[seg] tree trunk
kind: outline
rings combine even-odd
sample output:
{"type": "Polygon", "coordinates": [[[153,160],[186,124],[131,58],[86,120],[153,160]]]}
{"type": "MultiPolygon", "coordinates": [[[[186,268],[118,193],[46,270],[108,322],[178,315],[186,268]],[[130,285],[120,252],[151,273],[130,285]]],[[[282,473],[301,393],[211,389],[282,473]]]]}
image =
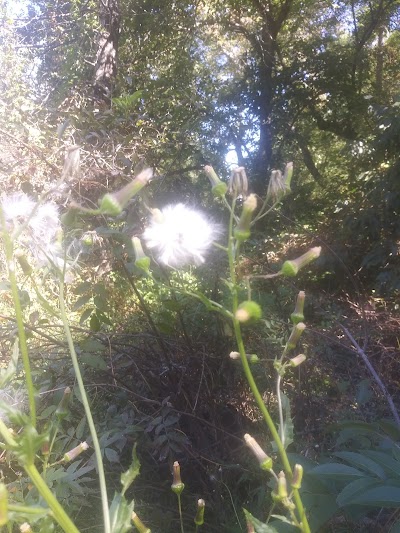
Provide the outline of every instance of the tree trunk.
{"type": "Polygon", "coordinates": [[[94,82],[94,95],[97,102],[104,104],[108,106],[111,102],[113,87],[117,72],[118,50],[118,45],[120,29],[120,19],[119,0],[99,0],[99,17],[102,27],[102,31],[100,35],[96,60],[94,82]]]}

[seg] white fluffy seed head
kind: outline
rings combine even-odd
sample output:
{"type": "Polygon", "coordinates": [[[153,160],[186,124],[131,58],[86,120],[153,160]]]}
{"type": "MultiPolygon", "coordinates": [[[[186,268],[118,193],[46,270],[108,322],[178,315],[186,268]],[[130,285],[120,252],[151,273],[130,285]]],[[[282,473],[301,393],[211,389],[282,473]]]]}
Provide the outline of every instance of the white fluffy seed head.
{"type": "Polygon", "coordinates": [[[218,227],[208,220],[203,214],[181,203],[167,206],[154,216],[143,234],[143,238],[148,248],[153,249],[158,260],[165,265],[176,268],[191,264],[198,265],[204,263],[206,252],[218,234],[218,227]]]}

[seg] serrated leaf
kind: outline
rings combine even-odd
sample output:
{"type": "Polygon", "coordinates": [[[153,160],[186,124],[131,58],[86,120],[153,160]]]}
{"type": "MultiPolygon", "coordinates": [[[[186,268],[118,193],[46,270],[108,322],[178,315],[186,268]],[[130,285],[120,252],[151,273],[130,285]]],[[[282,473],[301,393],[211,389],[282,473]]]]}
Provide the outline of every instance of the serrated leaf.
{"type": "Polygon", "coordinates": [[[120,493],[115,493],[110,509],[111,532],[126,533],[132,530],[131,523],[131,516],[134,508],[134,504],[133,500],[129,505],[125,498],[120,493]]]}
{"type": "Polygon", "coordinates": [[[121,474],[122,494],[125,494],[126,490],[128,489],[140,472],[140,468],[141,464],[137,456],[136,450],[137,444],[136,442],[132,451],[132,461],[130,466],[128,470],[121,474]]]}

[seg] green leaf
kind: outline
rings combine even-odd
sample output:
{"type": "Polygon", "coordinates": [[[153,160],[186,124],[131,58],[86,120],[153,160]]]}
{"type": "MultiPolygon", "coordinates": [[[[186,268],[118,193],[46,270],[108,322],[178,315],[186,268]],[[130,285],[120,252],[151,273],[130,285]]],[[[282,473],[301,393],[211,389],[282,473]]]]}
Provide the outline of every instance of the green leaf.
{"type": "Polygon", "coordinates": [[[112,463],[117,463],[120,461],[120,457],[119,455],[114,449],[110,448],[105,448],[104,451],[104,453],[108,461],[112,463]]]}
{"type": "Polygon", "coordinates": [[[103,358],[102,356],[93,354],[85,354],[80,356],[80,362],[81,362],[89,366],[89,367],[101,370],[106,370],[107,368],[107,364],[103,358]]]}
{"type": "Polygon", "coordinates": [[[374,474],[382,479],[386,478],[384,469],[378,464],[374,461],[363,454],[354,452],[346,451],[341,452],[337,452],[333,454],[337,457],[346,461],[352,465],[363,469],[370,473],[374,474]]]}
{"type": "Polygon", "coordinates": [[[361,471],[355,468],[339,463],[325,463],[327,464],[322,464],[315,467],[308,472],[309,475],[327,477],[333,479],[343,480],[350,479],[358,477],[365,477],[365,474],[361,471]]]}
{"type": "Polygon", "coordinates": [[[366,477],[359,479],[355,480],[348,484],[339,494],[336,499],[336,501],[339,507],[344,507],[348,505],[352,505],[354,502],[354,498],[365,492],[366,490],[371,488],[371,487],[380,485],[379,481],[375,478],[366,477]]]}
{"type": "Polygon", "coordinates": [[[88,338],[81,343],[80,346],[81,350],[87,352],[99,352],[99,351],[103,352],[105,347],[104,346],[99,340],[91,338],[88,338]]]}
{"type": "Polygon", "coordinates": [[[382,507],[395,508],[400,507],[400,487],[392,486],[381,486],[372,488],[366,491],[362,494],[352,500],[352,504],[372,506],[373,507],[382,507]]]}
{"type": "Polygon", "coordinates": [[[76,311],[83,306],[88,303],[91,299],[91,295],[82,295],[84,296],[80,296],[72,307],[72,311],[76,311]]]}
{"type": "Polygon", "coordinates": [[[140,467],[141,465],[136,452],[137,443],[135,443],[132,452],[132,461],[129,469],[121,474],[122,494],[125,494],[126,490],[128,489],[140,472],[140,467]]]}
{"type": "Polygon", "coordinates": [[[86,293],[87,291],[91,290],[92,285],[90,282],[86,281],[85,281],[76,286],[76,287],[73,292],[77,295],[82,295],[86,293]]]}
{"type": "Polygon", "coordinates": [[[91,317],[90,322],[90,327],[91,331],[96,332],[98,332],[101,328],[101,323],[97,315],[95,314],[94,313],[91,317]]]}
{"type": "Polygon", "coordinates": [[[278,530],[271,526],[267,524],[263,523],[257,519],[250,513],[245,509],[243,509],[245,515],[248,522],[254,526],[255,533],[278,533],[278,530]]]}
{"type": "Polygon", "coordinates": [[[362,453],[368,457],[375,461],[377,463],[382,466],[389,475],[396,474],[396,476],[400,476],[400,462],[396,460],[386,453],[374,450],[366,450],[362,453]]]}
{"type": "Polygon", "coordinates": [[[86,321],[91,315],[94,310],[93,308],[87,308],[82,314],[79,320],[79,324],[82,325],[86,322],[86,321]]]}
{"type": "Polygon", "coordinates": [[[131,516],[134,508],[134,504],[133,500],[129,505],[125,498],[120,493],[115,493],[113,500],[111,504],[110,511],[111,531],[117,533],[126,533],[132,531],[131,520],[131,516]]]}

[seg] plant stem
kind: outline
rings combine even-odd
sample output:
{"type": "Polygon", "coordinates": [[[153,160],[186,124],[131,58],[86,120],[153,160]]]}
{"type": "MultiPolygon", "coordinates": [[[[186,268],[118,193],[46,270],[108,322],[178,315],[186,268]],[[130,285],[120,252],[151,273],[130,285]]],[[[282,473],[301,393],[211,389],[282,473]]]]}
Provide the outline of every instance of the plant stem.
{"type": "Polygon", "coordinates": [[[103,516],[105,533],[111,533],[109,509],[104,469],[101,450],[93,418],[84,385],[70,329],[66,312],[64,298],[64,286],[63,275],[60,278],[60,292],[59,296],[61,316],[75,373],[84,408],[93,442],[98,470],[103,516]]]}
{"type": "Polygon", "coordinates": [[[56,520],[66,533],[79,533],[79,531],[66,513],[63,508],[54,496],[40,475],[35,465],[33,463],[28,465],[24,465],[24,468],[40,494],[48,504],[56,520]]]}
{"type": "Polygon", "coordinates": [[[14,309],[18,332],[20,351],[22,358],[24,368],[30,415],[32,427],[36,427],[36,416],[35,393],[32,377],[30,364],[26,337],[23,319],[22,309],[20,300],[15,272],[15,266],[13,248],[13,243],[7,230],[5,221],[2,209],[0,207],[0,221],[3,232],[4,244],[8,269],[8,273],[13,299],[14,309]]]}
{"type": "Polygon", "coordinates": [[[181,501],[181,495],[179,494],[177,494],[178,502],[178,508],[179,512],[180,522],[181,533],[184,533],[183,518],[182,514],[181,501]]]}

